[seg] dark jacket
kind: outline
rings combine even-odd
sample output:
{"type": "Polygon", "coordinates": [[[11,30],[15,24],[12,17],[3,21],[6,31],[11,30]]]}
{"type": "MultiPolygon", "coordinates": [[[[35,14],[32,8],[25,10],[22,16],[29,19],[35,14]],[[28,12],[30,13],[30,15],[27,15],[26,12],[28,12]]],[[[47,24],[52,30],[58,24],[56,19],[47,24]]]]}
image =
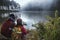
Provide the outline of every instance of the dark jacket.
{"type": "Polygon", "coordinates": [[[1,34],[5,36],[6,37],[11,37],[12,30],[10,30],[14,27],[15,23],[10,19],[6,20],[2,25],[1,30],[1,34]]]}

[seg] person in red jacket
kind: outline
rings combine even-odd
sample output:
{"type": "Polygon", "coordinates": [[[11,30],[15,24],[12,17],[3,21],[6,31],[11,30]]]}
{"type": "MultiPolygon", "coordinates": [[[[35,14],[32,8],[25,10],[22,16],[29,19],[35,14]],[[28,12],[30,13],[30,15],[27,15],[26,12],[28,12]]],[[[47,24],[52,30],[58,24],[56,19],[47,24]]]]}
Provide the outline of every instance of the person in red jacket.
{"type": "Polygon", "coordinates": [[[14,14],[10,14],[9,17],[10,18],[6,20],[2,25],[1,30],[1,34],[6,37],[9,38],[11,37],[12,29],[15,25],[14,21],[15,23],[15,15],[14,14]]]}
{"type": "Polygon", "coordinates": [[[22,34],[21,35],[21,40],[26,40],[25,37],[27,36],[25,36],[27,33],[27,31],[24,27],[22,23],[22,19],[17,19],[17,26],[19,27],[20,26],[22,34]]]}

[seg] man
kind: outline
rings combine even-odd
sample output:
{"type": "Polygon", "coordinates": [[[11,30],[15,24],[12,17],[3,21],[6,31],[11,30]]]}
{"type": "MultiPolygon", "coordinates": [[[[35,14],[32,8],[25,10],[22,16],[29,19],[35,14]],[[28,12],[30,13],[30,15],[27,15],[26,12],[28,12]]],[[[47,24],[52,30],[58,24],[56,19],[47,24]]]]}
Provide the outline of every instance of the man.
{"type": "Polygon", "coordinates": [[[14,24],[15,20],[15,15],[14,14],[10,14],[9,16],[9,20],[8,18],[2,25],[1,32],[2,35],[8,38],[11,38],[12,28],[14,27],[15,23],[14,24]]]}

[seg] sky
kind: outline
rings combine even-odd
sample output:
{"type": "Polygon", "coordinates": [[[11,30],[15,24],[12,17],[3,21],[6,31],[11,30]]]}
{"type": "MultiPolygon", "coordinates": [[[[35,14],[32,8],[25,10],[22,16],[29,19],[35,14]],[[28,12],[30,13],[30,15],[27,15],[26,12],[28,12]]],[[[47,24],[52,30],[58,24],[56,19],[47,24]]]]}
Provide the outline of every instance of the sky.
{"type": "Polygon", "coordinates": [[[20,4],[21,7],[23,7],[27,5],[29,3],[34,3],[35,2],[37,4],[44,4],[48,3],[46,4],[51,3],[54,1],[52,0],[13,0],[20,4]]]}
{"type": "Polygon", "coordinates": [[[31,1],[32,0],[13,0],[15,1],[21,5],[21,7],[25,6],[25,5],[31,1]]]}

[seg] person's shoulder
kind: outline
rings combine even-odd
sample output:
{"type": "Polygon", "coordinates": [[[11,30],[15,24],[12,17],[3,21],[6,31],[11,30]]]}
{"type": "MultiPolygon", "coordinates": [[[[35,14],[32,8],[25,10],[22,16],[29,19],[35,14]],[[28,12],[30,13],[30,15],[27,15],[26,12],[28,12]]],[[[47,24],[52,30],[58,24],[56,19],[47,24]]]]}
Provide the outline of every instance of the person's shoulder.
{"type": "Polygon", "coordinates": [[[23,26],[20,28],[25,29],[25,27],[23,26]]]}
{"type": "Polygon", "coordinates": [[[6,20],[2,23],[5,24],[9,21],[7,20],[6,20]]]}

